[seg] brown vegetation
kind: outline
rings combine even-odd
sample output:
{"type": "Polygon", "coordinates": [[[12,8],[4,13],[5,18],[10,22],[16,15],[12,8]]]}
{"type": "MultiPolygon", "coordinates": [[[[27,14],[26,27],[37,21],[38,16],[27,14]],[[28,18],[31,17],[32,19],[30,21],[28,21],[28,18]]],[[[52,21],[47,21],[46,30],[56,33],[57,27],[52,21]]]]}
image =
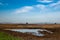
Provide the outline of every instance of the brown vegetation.
{"type": "Polygon", "coordinates": [[[16,29],[25,28],[60,28],[60,24],[0,24],[0,28],[4,28],[11,29],[15,29],[18,28],[16,29]]]}
{"type": "Polygon", "coordinates": [[[15,37],[19,37],[24,39],[25,40],[60,40],[60,24],[41,24],[43,25],[39,24],[0,24],[0,30],[1,31],[11,35],[15,37]],[[2,29],[17,29],[15,28],[19,29],[24,28],[43,28],[49,30],[53,32],[53,34],[51,34],[44,32],[40,32],[43,33],[46,35],[42,37],[36,36],[29,34],[24,33],[14,32],[7,30],[1,30],[2,29]]]}
{"type": "Polygon", "coordinates": [[[15,37],[19,37],[24,39],[25,40],[60,40],[60,28],[56,29],[46,29],[49,30],[53,31],[53,34],[46,33],[42,32],[43,33],[48,35],[46,35],[41,37],[32,35],[33,34],[29,34],[18,32],[17,32],[6,30],[0,30],[0,32],[4,32],[11,35],[15,37]]]}

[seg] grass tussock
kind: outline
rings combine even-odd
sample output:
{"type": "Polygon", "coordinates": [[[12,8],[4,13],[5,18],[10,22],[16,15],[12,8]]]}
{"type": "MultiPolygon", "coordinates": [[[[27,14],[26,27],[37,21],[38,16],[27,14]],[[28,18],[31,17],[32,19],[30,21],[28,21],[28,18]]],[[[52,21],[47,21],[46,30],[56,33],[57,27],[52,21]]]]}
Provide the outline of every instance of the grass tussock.
{"type": "Polygon", "coordinates": [[[14,37],[3,32],[0,32],[0,40],[22,40],[22,39],[18,37],[14,37]]]}

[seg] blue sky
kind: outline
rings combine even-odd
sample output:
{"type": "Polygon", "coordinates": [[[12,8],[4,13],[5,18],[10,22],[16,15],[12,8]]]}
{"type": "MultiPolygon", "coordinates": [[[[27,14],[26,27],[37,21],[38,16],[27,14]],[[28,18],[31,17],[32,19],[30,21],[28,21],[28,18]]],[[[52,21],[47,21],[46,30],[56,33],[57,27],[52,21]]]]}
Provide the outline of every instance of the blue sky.
{"type": "Polygon", "coordinates": [[[0,0],[0,23],[27,23],[25,22],[32,23],[56,23],[54,22],[59,23],[60,23],[60,0],[0,0]]]}

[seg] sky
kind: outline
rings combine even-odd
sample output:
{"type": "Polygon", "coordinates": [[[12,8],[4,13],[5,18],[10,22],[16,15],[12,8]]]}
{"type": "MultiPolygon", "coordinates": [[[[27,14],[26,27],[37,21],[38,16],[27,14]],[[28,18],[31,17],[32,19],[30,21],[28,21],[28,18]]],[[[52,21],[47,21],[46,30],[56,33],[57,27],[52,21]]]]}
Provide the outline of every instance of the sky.
{"type": "Polygon", "coordinates": [[[25,22],[32,23],[60,23],[60,0],[0,0],[0,23],[27,23],[25,22]]]}

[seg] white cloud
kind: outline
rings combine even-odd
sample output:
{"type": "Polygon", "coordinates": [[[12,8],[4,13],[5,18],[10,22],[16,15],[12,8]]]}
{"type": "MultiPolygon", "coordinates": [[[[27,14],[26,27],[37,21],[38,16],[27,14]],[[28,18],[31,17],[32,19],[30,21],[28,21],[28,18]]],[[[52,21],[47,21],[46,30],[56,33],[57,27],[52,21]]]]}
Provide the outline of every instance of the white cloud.
{"type": "Polygon", "coordinates": [[[46,5],[38,4],[37,5],[29,6],[25,6],[21,8],[19,8],[15,10],[14,9],[12,13],[16,14],[25,13],[29,13],[33,11],[34,13],[35,11],[42,12],[46,12],[50,11],[47,7],[46,5]]]}
{"type": "Polygon", "coordinates": [[[38,8],[38,12],[43,13],[50,12],[51,11],[50,7],[49,9],[47,5],[45,5],[39,4],[35,6],[38,8]]]}
{"type": "Polygon", "coordinates": [[[52,0],[38,0],[37,2],[48,3],[52,2],[52,0]]]}
{"type": "Polygon", "coordinates": [[[53,7],[54,10],[56,10],[60,9],[60,1],[58,1],[58,2],[50,4],[50,5],[48,6],[53,7]]]}
{"type": "Polygon", "coordinates": [[[57,5],[60,5],[60,1],[57,2],[57,3],[52,3],[48,5],[38,4],[37,5],[32,5],[32,6],[24,6],[25,7],[19,8],[13,11],[12,13],[19,14],[19,13],[30,13],[32,10],[34,13],[35,11],[41,12],[41,13],[44,12],[45,13],[45,12],[50,12],[53,11],[52,8],[50,8],[50,7],[53,7],[53,9],[55,8],[58,8],[59,7],[60,8],[60,6],[57,6],[57,5]],[[53,6],[55,6],[54,8],[53,6]],[[51,6],[49,7],[49,6],[51,6]]]}
{"type": "Polygon", "coordinates": [[[60,1],[56,2],[58,3],[53,3],[49,5],[53,7],[54,6],[60,5],[60,1]]]}
{"type": "Polygon", "coordinates": [[[41,4],[37,4],[39,5],[36,5],[36,7],[41,9],[41,10],[46,8],[46,6],[41,4]]]}
{"type": "Polygon", "coordinates": [[[25,13],[30,11],[34,8],[31,6],[25,6],[23,7],[18,9],[13,12],[13,13],[17,13],[15,14],[20,13],[25,13]]]}
{"type": "Polygon", "coordinates": [[[39,12],[42,10],[46,9],[46,6],[41,4],[36,4],[38,5],[29,6],[25,6],[21,8],[19,8],[13,11],[12,13],[17,14],[23,13],[27,13],[35,10],[35,11],[39,9],[39,12]],[[36,10],[36,8],[37,8],[37,9],[36,10]]]}

